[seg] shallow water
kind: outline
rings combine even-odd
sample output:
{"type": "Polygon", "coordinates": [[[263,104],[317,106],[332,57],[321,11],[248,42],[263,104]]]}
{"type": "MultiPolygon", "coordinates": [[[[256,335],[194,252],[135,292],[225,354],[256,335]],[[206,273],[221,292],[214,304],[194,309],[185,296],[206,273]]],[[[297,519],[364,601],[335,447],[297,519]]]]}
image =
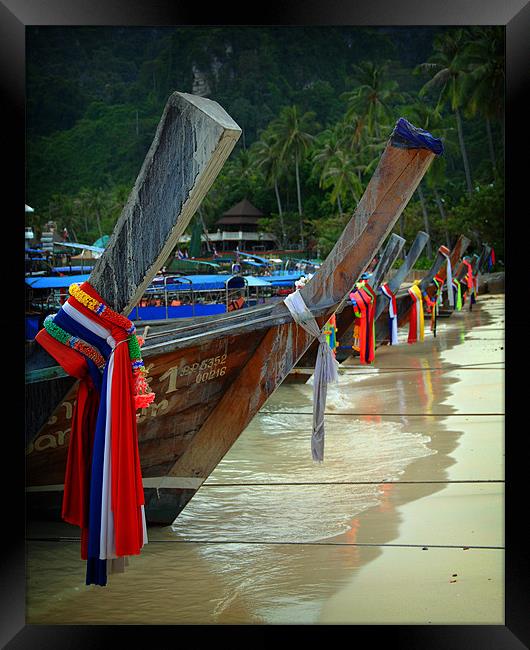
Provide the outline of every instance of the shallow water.
{"type": "MultiPolygon", "coordinates": [[[[488,296],[481,308],[440,321],[436,339],[427,330],[424,344],[378,349],[374,367],[365,368],[352,361],[342,372],[339,383],[328,388],[325,455],[322,465],[311,460],[312,385],[281,385],[171,527],[149,530],[149,542],[140,556],[131,558],[125,573],[110,575],[108,587],[84,586],[84,564],[79,558],[78,541],[27,541],[27,623],[169,623],[315,623],[326,604],[354,579],[357,571],[380,555],[385,544],[397,536],[400,525],[399,505],[443,489],[454,460],[451,456],[467,426],[461,411],[502,413],[502,398],[480,405],[480,394],[474,396],[463,375],[473,373],[475,387],[500,380],[498,371],[503,361],[497,312],[499,303],[488,296]],[[406,484],[424,479],[431,483],[406,484]],[[376,546],[351,545],[371,542],[376,546]]],[[[77,530],[65,524],[28,523],[28,537],[77,536],[77,530]]]]}

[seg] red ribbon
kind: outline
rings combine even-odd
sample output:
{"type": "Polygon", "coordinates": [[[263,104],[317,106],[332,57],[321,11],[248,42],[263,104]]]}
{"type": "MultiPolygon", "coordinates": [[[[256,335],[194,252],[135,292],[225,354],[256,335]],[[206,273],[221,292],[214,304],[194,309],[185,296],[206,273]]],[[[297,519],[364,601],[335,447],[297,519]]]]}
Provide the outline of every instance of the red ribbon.
{"type": "Polygon", "coordinates": [[[360,362],[364,364],[369,364],[374,360],[375,356],[374,323],[375,302],[369,292],[365,291],[362,287],[358,287],[355,291],[350,294],[350,299],[355,302],[360,312],[359,333],[360,362]]]}
{"type": "Polygon", "coordinates": [[[86,560],[88,555],[88,534],[90,491],[90,460],[92,456],[93,441],[99,404],[99,395],[88,372],[88,366],[82,354],[58,341],[42,328],[34,338],[61,366],[68,374],[80,379],[72,414],[72,420],[65,475],[62,508],[62,518],[69,523],[78,526],[81,530],[81,558],[86,560]]]}
{"type": "MultiPolygon", "coordinates": [[[[105,320],[105,325],[116,341],[111,396],[111,500],[114,517],[115,549],[118,556],[134,555],[139,554],[143,543],[143,522],[140,505],[144,505],[144,499],[138,443],[138,438],[134,397],[134,381],[128,347],[125,342],[129,335],[123,328],[105,320]]],[[[105,302],[87,282],[80,286],[83,291],[100,302],[105,302]]],[[[87,314],[97,323],[98,316],[86,308],[87,314]]]]}

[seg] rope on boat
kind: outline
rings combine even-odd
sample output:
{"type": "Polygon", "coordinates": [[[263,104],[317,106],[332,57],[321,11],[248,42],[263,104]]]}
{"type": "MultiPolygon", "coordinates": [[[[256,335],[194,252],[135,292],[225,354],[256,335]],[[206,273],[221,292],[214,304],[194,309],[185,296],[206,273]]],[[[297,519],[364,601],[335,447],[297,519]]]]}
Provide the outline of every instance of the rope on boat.
{"type": "MultiPolygon", "coordinates": [[[[268,541],[252,540],[213,540],[193,539],[189,540],[183,539],[153,539],[149,540],[150,545],[159,543],[162,544],[205,544],[228,545],[250,545],[273,546],[291,545],[292,546],[311,546],[372,547],[417,548],[424,550],[432,548],[446,549],[477,550],[505,550],[504,546],[461,545],[415,544],[396,544],[369,542],[364,543],[360,542],[318,542],[276,541],[272,540],[268,541]]],[[[66,543],[79,542],[80,538],[74,537],[27,537],[25,541],[40,542],[53,542],[66,543]]]]}

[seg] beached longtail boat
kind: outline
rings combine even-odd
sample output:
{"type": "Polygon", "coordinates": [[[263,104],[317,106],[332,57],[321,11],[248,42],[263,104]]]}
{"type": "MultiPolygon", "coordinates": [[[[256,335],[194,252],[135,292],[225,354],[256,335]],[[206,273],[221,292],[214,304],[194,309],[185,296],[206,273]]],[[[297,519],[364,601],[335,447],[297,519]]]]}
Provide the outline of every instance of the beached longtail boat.
{"type": "MultiPolygon", "coordinates": [[[[241,129],[217,102],[187,93],[175,92],[168,99],[151,145],[126,204],[103,254],[97,261],[89,277],[89,282],[113,309],[120,313],[129,314],[171,253],[235,145],[241,133],[241,129]]],[[[26,346],[26,443],[31,442],[40,429],[75,383],[40,345],[33,341],[26,346]]]]}
{"type": "MultiPolygon", "coordinates": [[[[409,314],[412,306],[412,299],[406,288],[398,290],[408,273],[413,267],[425,245],[428,237],[424,232],[420,230],[402,265],[387,284],[396,297],[397,325],[402,328],[408,325],[409,314]]],[[[426,292],[429,298],[433,297],[437,289],[437,285],[433,281],[435,277],[439,278],[439,286],[443,286],[446,279],[448,258],[453,270],[456,266],[458,273],[463,276],[465,269],[464,265],[457,266],[470,242],[468,238],[461,234],[451,252],[446,246],[440,246],[431,267],[419,283],[420,292],[426,292]]],[[[344,303],[342,311],[336,313],[338,347],[334,350],[336,357],[340,364],[353,355],[358,355],[352,349],[352,340],[354,316],[352,306],[348,303],[344,303]]],[[[375,328],[375,346],[388,343],[390,339],[388,301],[379,298],[376,305],[375,328]]],[[[316,357],[314,343],[291,372],[289,378],[290,383],[306,383],[313,374],[316,357]]],[[[452,307],[450,312],[442,312],[442,315],[448,315],[453,312],[452,307]]],[[[388,246],[382,257],[389,254],[388,246]]]]}
{"type": "MultiPolygon", "coordinates": [[[[453,283],[454,293],[453,302],[457,302],[452,306],[449,301],[449,295],[446,293],[438,314],[443,317],[450,316],[456,308],[460,310],[466,299],[470,294],[469,288],[464,280],[468,274],[468,270],[471,268],[471,276],[478,281],[478,275],[487,262],[491,251],[491,247],[484,243],[480,255],[474,254],[470,257],[462,254],[453,276],[454,284],[453,283]],[[457,297],[460,292],[460,298],[457,297]],[[460,305],[457,304],[460,300],[460,305]]],[[[469,302],[471,310],[474,300],[469,302]]]]}
{"type": "MultiPolygon", "coordinates": [[[[457,266],[469,244],[470,240],[461,234],[450,252],[445,246],[440,246],[438,250],[432,266],[426,274],[420,281],[418,285],[421,293],[425,292],[431,300],[436,293],[437,289],[434,279],[437,278],[438,286],[443,286],[447,279],[447,273],[448,269],[447,265],[448,259],[452,270],[457,266]]],[[[407,289],[403,289],[396,294],[398,327],[408,327],[410,311],[412,307],[412,299],[407,289]]],[[[386,321],[388,317],[386,309],[380,316],[376,322],[376,340],[377,344],[386,344],[389,340],[388,328],[386,321]]],[[[451,272],[453,278],[454,271],[451,272]]]]}
{"type": "MultiPolygon", "coordinates": [[[[147,523],[170,524],[187,504],[267,399],[283,380],[316,336],[305,328],[309,321],[282,302],[253,308],[185,326],[178,324],[153,328],[141,352],[149,375],[149,387],[155,394],[155,401],[138,417],[138,434],[147,523]]],[[[394,129],[372,178],[350,221],[328,257],[314,276],[296,295],[305,305],[305,318],[312,317],[321,329],[371,262],[374,253],[386,238],[435,156],[443,151],[441,142],[423,130],[417,129],[401,118],[394,129]]],[[[58,514],[62,495],[72,404],[76,394],[73,389],[27,448],[27,494],[28,513],[35,509],[42,517],[45,510],[58,514]]],[[[122,270],[113,274],[112,267],[105,264],[105,277],[115,290],[104,294],[118,310],[125,311],[134,304],[134,299],[119,297],[120,281],[128,266],[122,264],[122,270]]]]}
{"type": "MultiPolygon", "coordinates": [[[[377,264],[369,278],[370,285],[377,289],[381,280],[383,279],[397,259],[403,248],[405,240],[397,234],[392,233],[379,257],[377,264]]],[[[314,371],[319,347],[318,341],[314,341],[295,366],[286,380],[289,383],[306,383],[314,371]]],[[[336,323],[336,337],[339,341],[349,329],[351,339],[351,328],[354,318],[352,309],[348,299],[349,293],[353,288],[347,291],[346,299],[338,309],[335,315],[336,323]]]]}
{"type": "MultiPolygon", "coordinates": [[[[355,319],[353,309],[349,304],[337,318],[338,339],[338,347],[336,351],[336,358],[341,363],[355,352],[352,347],[355,319]]],[[[425,232],[419,231],[403,263],[386,285],[386,289],[395,294],[418,259],[429,237],[425,232]]],[[[388,269],[383,273],[376,275],[375,271],[372,286],[377,289],[377,295],[375,315],[375,346],[380,342],[377,337],[378,323],[385,326],[388,334],[388,316],[382,317],[384,311],[388,312],[388,301],[384,294],[380,285],[384,278],[388,269]]]]}

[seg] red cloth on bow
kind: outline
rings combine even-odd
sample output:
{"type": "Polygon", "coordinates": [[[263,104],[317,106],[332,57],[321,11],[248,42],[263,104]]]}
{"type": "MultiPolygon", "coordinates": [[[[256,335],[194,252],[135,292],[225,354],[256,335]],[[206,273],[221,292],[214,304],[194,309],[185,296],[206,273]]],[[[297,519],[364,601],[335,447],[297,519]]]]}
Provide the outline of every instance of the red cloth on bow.
{"type": "Polygon", "coordinates": [[[372,363],[375,357],[374,324],[375,301],[370,293],[361,286],[350,294],[350,299],[356,303],[361,315],[359,325],[359,342],[360,362],[364,364],[372,363]]]}
{"type": "Polygon", "coordinates": [[[73,408],[71,429],[65,474],[62,510],[62,519],[81,528],[81,558],[87,560],[91,463],[94,435],[99,404],[99,395],[88,372],[88,366],[82,354],[58,341],[42,328],[34,338],[61,366],[68,374],[80,379],[75,403],[73,408]]]}
{"type": "MultiPolygon", "coordinates": [[[[116,342],[114,353],[114,365],[111,394],[111,500],[114,519],[115,549],[118,556],[133,555],[139,554],[143,543],[143,521],[141,507],[144,503],[144,496],[139,453],[136,414],[134,403],[134,381],[128,347],[126,341],[130,335],[123,328],[101,318],[87,308],[83,308],[87,316],[110,330],[116,342]]],[[[87,283],[83,283],[80,288],[86,293],[100,302],[104,302],[97,292],[87,283]]],[[[78,307],[79,303],[76,299],[74,306],[78,307]]]]}

